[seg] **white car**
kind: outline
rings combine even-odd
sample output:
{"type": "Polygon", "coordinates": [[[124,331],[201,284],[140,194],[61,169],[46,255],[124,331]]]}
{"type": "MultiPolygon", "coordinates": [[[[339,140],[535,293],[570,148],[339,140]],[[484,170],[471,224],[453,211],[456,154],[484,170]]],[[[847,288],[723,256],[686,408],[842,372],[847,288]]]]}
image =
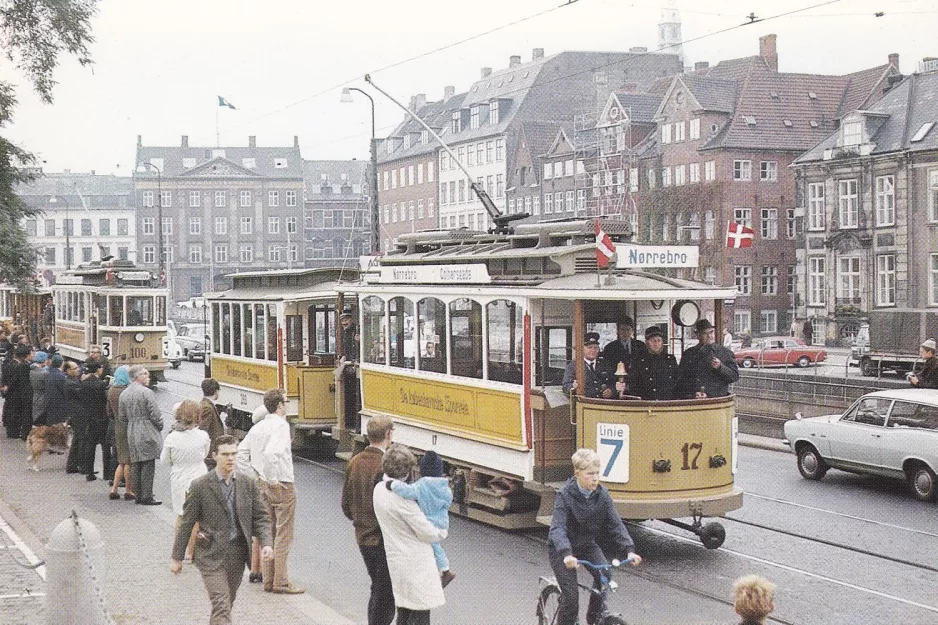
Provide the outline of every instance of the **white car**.
{"type": "Polygon", "coordinates": [[[856,473],[877,475],[906,480],[917,499],[924,501],[934,501],[936,496],[936,473],[938,469],[938,390],[910,389],[876,391],[863,396],[842,414],[786,421],[784,428],[786,441],[796,453],[798,469],[805,479],[820,480],[830,468],[856,473]]]}

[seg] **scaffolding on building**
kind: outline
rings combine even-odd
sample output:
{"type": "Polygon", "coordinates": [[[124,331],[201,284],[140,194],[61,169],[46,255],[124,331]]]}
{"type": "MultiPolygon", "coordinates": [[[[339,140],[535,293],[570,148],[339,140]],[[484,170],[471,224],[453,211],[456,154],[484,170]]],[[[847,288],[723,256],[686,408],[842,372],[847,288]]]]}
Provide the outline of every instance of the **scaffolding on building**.
{"type": "Polygon", "coordinates": [[[626,108],[620,119],[603,120],[601,112],[574,115],[573,137],[575,162],[576,217],[607,216],[613,215],[630,220],[637,228],[637,217],[636,204],[631,194],[631,186],[628,179],[630,170],[637,167],[632,142],[630,118],[632,109],[626,108]]]}

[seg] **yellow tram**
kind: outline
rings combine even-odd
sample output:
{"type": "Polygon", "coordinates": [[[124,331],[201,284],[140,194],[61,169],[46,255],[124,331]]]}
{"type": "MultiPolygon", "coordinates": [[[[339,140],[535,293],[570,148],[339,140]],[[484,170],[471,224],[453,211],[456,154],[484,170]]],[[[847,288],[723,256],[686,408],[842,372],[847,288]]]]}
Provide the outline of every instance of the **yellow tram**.
{"type": "Polygon", "coordinates": [[[51,328],[44,328],[42,322],[45,305],[51,298],[51,293],[46,289],[37,289],[30,292],[25,292],[14,286],[3,283],[0,287],[0,322],[24,325],[29,331],[31,337],[38,340],[45,331],[51,332],[51,328]]]}
{"type": "Polygon", "coordinates": [[[337,389],[335,374],[338,335],[337,305],[341,313],[341,297],[337,290],[340,281],[357,281],[358,269],[288,269],[275,272],[249,272],[233,274],[233,288],[205,296],[211,307],[211,375],[221,384],[219,403],[230,405],[228,424],[241,435],[251,427],[251,412],[261,404],[265,391],[274,388],[284,388],[287,394],[287,414],[297,448],[303,446],[309,438],[331,431],[337,422],[337,414],[342,414],[341,386],[337,389]]]}
{"type": "MultiPolygon", "coordinates": [[[[436,231],[401,236],[398,252],[374,260],[359,283],[343,290],[359,297],[361,334],[361,420],[387,414],[395,420],[395,440],[421,450],[435,449],[447,462],[454,477],[455,510],[468,516],[512,530],[532,526],[550,517],[555,489],[571,474],[570,456],[577,447],[593,447],[603,460],[602,482],[608,487],[623,519],[664,519],[697,533],[708,549],[721,545],[725,534],[719,523],[701,523],[702,516],[719,516],[742,505],[742,491],[735,486],[737,425],[734,397],[655,402],[591,399],[567,395],[559,388],[567,361],[582,362],[581,340],[585,331],[599,331],[604,343],[616,338],[614,325],[625,313],[633,317],[639,331],[653,324],[665,329],[673,353],[684,347],[684,328],[695,322],[701,309],[711,309],[717,327],[722,327],[722,303],[735,297],[735,290],[682,279],[694,270],[697,247],[651,249],[618,242],[618,268],[598,274],[593,220],[515,226],[511,234],[436,231]],[[648,258],[678,263],[667,272],[649,268],[648,258]],[[672,520],[690,517],[690,524],[672,520]]],[[[604,231],[627,241],[628,223],[605,221],[604,231]]]]}
{"type": "Polygon", "coordinates": [[[100,345],[103,354],[114,366],[127,365],[144,365],[151,373],[151,381],[163,381],[170,347],[166,321],[168,289],[154,285],[154,278],[148,271],[137,268],[131,261],[109,260],[82,265],[59,276],[52,288],[55,316],[54,340],[59,351],[64,357],[79,361],[86,359],[91,345],[100,345]]]}

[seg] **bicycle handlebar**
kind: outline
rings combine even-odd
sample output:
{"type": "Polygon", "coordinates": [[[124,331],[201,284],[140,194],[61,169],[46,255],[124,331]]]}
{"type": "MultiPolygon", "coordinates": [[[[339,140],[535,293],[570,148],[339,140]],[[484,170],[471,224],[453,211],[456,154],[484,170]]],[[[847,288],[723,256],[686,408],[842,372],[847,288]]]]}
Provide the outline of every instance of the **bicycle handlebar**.
{"type": "Polygon", "coordinates": [[[613,569],[634,562],[636,558],[632,555],[630,555],[624,560],[613,559],[611,563],[600,564],[596,564],[586,560],[577,560],[578,563],[594,570],[603,571],[613,569]]]}

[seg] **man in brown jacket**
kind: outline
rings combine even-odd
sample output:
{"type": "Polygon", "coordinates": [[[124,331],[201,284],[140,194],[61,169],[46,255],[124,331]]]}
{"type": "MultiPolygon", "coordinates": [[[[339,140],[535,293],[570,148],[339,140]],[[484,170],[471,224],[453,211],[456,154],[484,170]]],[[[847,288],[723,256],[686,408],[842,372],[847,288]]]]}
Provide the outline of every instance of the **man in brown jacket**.
{"type": "Polygon", "coordinates": [[[199,428],[207,432],[212,443],[209,454],[204,461],[209,471],[216,467],[212,454],[215,447],[215,439],[225,434],[224,427],[220,417],[220,411],[216,403],[219,396],[220,385],[214,378],[205,378],[201,384],[203,395],[201,403],[201,415],[199,428]]]}
{"type": "Polygon", "coordinates": [[[382,462],[385,451],[391,443],[393,424],[389,417],[379,416],[368,420],[367,435],[370,445],[349,462],[341,499],[342,509],[346,517],[353,521],[357,541],[371,581],[371,591],[368,609],[368,625],[390,625],[395,615],[395,604],[382,535],[374,510],[373,499],[374,488],[382,474],[382,462]]]}

